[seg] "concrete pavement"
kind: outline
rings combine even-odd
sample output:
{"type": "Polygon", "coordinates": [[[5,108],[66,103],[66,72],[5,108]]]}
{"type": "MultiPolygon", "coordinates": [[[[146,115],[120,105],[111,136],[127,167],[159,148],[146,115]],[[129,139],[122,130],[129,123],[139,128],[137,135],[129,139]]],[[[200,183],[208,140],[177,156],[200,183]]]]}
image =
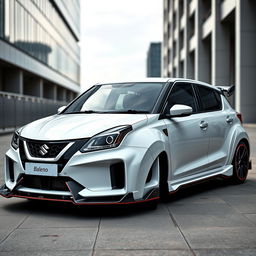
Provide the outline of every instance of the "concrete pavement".
{"type": "MultiPolygon", "coordinates": [[[[154,255],[203,256],[208,255],[221,256],[226,255],[238,256],[242,255],[251,256],[256,256],[256,126],[247,126],[251,142],[254,169],[250,172],[247,183],[240,185],[228,185],[226,181],[220,180],[214,180],[182,190],[170,198],[169,202],[159,204],[158,209],[153,211],[143,209],[143,207],[76,207],[70,204],[66,204],[42,202],[32,202],[21,199],[10,199],[0,198],[0,256],[28,255],[39,256],[51,255],[55,256],[64,255],[92,255],[99,256],[154,255]]],[[[0,168],[3,168],[3,155],[9,146],[10,136],[0,136],[0,168]]],[[[3,182],[3,176],[1,170],[0,181],[3,182]]]]}

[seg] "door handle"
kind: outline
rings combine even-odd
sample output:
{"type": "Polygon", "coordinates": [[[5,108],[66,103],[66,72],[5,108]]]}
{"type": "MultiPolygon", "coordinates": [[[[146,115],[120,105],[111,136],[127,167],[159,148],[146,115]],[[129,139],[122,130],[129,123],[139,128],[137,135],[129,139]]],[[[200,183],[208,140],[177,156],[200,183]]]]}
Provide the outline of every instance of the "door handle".
{"type": "Polygon", "coordinates": [[[200,127],[202,130],[206,130],[208,126],[208,123],[204,121],[201,121],[200,126],[200,127]]]}
{"type": "Polygon", "coordinates": [[[229,116],[227,116],[226,121],[227,123],[231,124],[233,122],[233,118],[229,116]]]}

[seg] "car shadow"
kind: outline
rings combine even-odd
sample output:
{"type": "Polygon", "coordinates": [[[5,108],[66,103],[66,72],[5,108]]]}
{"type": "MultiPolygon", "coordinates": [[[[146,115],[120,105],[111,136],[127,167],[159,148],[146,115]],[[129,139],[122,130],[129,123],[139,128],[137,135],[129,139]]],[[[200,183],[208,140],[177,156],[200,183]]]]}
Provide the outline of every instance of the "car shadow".
{"type": "Polygon", "coordinates": [[[216,191],[216,192],[223,188],[230,188],[234,186],[231,180],[227,178],[213,178],[215,179],[210,179],[205,181],[201,181],[197,183],[190,184],[184,187],[183,187],[176,192],[170,195],[166,202],[172,202],[179,201],[186,198],[187,199],[191,197],[193,197],[197,195],[201,195],[206,192],[212,192],[216,191]]]}

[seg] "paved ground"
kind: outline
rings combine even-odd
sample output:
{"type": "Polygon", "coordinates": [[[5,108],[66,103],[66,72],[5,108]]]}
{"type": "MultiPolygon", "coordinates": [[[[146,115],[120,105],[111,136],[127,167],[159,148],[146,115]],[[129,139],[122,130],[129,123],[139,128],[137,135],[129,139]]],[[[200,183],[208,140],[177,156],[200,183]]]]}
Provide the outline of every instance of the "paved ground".
{"type": "MultiPolygon", "coordinates": [[[[157,210],[151,211],[139,208],[122,208],[118,207],[112,208],[99,207],[95,208],[82,207],[78,208],[68,204],[36,203],[21,199],[8,199],[0,198],[0,256],[28,255],[39,256],[51,255],[55,256],[64,255],[98,255],[112,256],[119,255],[123,256],[132,255],[155,255],[202,256],[207,255],[212,256],[237,255],[256,256],[256,167],[250,173],[247,183],[238,186],[228,185],[225,181],[219,180],[210,181],[182,191],[172,197],[168,203],[160,204],[157,210]]],[[[252,143],[252,149],[254,166],[256,166],[256,126],[247,127],[252,143]]],[[[10,136],[0,136],[0,167],[3,163],[3,153],[8,147],[10,136]]]]}

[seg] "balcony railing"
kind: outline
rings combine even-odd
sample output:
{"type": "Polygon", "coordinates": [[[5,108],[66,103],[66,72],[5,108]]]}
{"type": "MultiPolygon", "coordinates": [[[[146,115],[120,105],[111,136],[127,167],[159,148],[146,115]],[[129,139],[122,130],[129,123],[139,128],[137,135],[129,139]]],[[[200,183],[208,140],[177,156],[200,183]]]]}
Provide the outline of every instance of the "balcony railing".
{"type": "Polygon", "coordinates": [[[29,96],[25,96],[17,94],[4,92],[0,91],[0,132],[9,131],[26,124],[32,121],[57,113],[57,110],[59,107],[68,104],[64,102],[45,99],[29,96]]]}

